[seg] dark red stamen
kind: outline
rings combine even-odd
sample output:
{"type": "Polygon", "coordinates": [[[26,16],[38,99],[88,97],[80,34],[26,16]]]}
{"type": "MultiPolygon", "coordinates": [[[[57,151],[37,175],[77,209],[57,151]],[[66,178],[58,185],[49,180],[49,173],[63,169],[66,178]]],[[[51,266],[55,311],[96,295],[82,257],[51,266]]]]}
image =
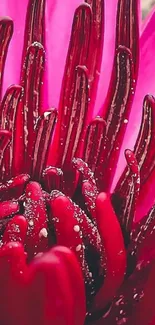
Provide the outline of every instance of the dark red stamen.
{"type": "Polygon", "coordinates": [[[55,109],[52,111],[46,112],[38,119],[35,130],[36,136],[35,140],[34,151],[32,154],[32,169],[31,173],[33,178],[37,180],[39,180],[42,176],[42,174],[43,170],[46,166],[48,155],[48,151],[53,133],[54,128],[56,120],[57,113],[55,109]]]}
{"type": "Polygon", "coordinates": [[[119,0],[118,2],[117,17],[116,39],[116,49],[117,49],[119,45],[123,45],[130,49],[132,55],[134,68],[135,73],[137,73],[138,65],[139,47],[137,43],[138,43],[139,37],[139,27],[138,20],[139,22],[138,12],[139,8],[138,7],[138,1],[132,0],[119,0]]]}
{"type": "Polygon", "coordinates": [[[3,77],[5,62],[8,48],[13,32],[13,23],[11,19],[7,17],[5,17],[0,19],[0,72],[1,70],[0,77],[0,99],[1,97],[2,87],[3,77]]]}
{"type": "MultiPolygon", "coordinates": [[[[147,215],[135,225],[135,230],[134,228],[131,234],[131,243],[129,247],[129,248],[130,255],[134,255],[136,254],[138,260],[140,254],[142,254],[143,248],[148,246],[148,250],[153,250],[154,248],[152,245],[150,246],[149,242],[151,238],[153,238],[155,230],[155,206],[153,206],[147,215]]],[[[148,257],[149,259],[149,254],[148,257]]]]}
{"type": "Polygon", "coordinates": [[[155,166],[155,161],[154,157],[155,149],[154,151],[155,131],[155,100],[153,96],[147,95],[144,100],[143,109],[143,117],[142,119],[140,131],[135,145],[135,152],[137,159],[138,163],[139,161],[141,180],[141,184],[145,183],[149,177],[155,166]]]}
{"type": "Polygon", "coordinates": [[[122,225],[124,230],[128,233],[132,228],[136,207],[137,201],[139,197],[140,187],[140,172],[138,164],[134,154],[131,150],[126,150],[125,153],[126,158],[128,166],[128,170],[126,174],[128,176],[125,183],[123,178],[123,184],[118,184],[115,190],[115,192],[113,196],[113,203],[117,214],[120,220],[121,225],[122,225]]]}
{"type": "Polygon", "coordinates": [[[70,43],[67,58],[66,64],[62,86],[61,95],[60,99],[58,120],[54,142],[54,149],[56,157],[50,157],[49,164],[57,163],[59,167],[61,163],[63,154],[63,147],[65,144],[64,136],[66,138],[70,117],[73,113],[73,92],[75,88],[75,83],[77,82],[77,78],[75,78],[75,71],[78,65],[85,66],[86,64],[86,60],[88,56],[90,38],[92,19],[92,15],[90,6],[86,4],[83,4],[77,8],[75,12],[72,30],[70,43]],[[59,156],[57,153],[59,147],[59,156]]]}
{"type": "Polygon", "coordinates": [[[104,1],[102,0],[97,1],[95,0],[84,0],[91,6],[92,10],[92,25],[90,42],[89,49],[88,57],[86,65],[88,69],[89,73],[90,96],[91,98],[90,105],[92,108],[95,102],[95,101],[97,90],[97,84],[99,79],[101,62],[102,58],[102,54],[104,37],[104,1]]]}
{"type": "Polygon", "coordinates": [[[14,155],[14,141],[16,129],[15,121],[19,103],[23,94],[23,88],[19,86],[13,85],[7,90],[0,107],[0,125],[2,129],[5,129],[11,132],[11,136],[12,140],[11,143],[6,149],[4,153],[3,160],[3,172],[1,176],[4,182],[5,181],[12,175],[12,170],[14,155]]]}
{"type": "Polygon", "coordinates": [[[83,181],[90,181],[90,183],[94,185],[95,186],[96,186],[95,177],[94,179],[94,174],[88,166],[87,163],[82,160],[83,159],[78,158],[74,158],[72,162],[73,164],[76,168],[83,176],[83,181]]]}
{"type": "Polygon", "coordinates": [[[59,168],[48,166],[43,172],[43,181],[45,189],[49,192],[50,192],[55,189],[58,190],[58,189],[60,190],[62,185],[63,177],[63,173],[61,169],[59,168]]]}
{"type": "MultiPolygon", "coordinates": [[[[80,208],[76,205],[75,206],[75,217],[78,222],[79,225],[83,235],[84,241],[85,243],[85,240],[88,245],[92,245],[96,251],[97,252],[101,254],[101,247],[102,249],[101,243],[101,239],[98,230],[96,226],[80,208]]],[[[103,267],[103,262],[101,264],[103,267]]],[[[102,255],[101,258],[102,260],[102,255]]]]}
{"type": "Polygon", "coordinates": [[[11,140],[12,136],[11,132],[6,130],[0,130],[0,170],[2,167],[2,165],[4,153],[7,147],[11,140]]]}
{"type": "Polygon", "coordinates": [[[73,157],[80,154],[81,142],[79,146],[79,142],[83,134],[83,128],[85,121],[88,108],[88,85],[87,76],[84,69],[81,67],[77,67],[75,79],[75,88],[72,96],[72,108],[69,112],[66,108],[66,113],[64,110],[64,119],[62,127],[62,138],[60,139],[61,143],[62,151],[62,159],[61,157],[61,153],[59,149],[59,157],[58,164],[62,164],[65,168],[69,161],[71,161],[73,157]]]}
{"type": "Polygon", "coordinates": [[[62,147],[65,143],[63,139],[67,128],[67,124],[65,119],[65,115],[72,116],[73,101],[71,96],[75,87],[76,80],[74,77],[75,69],[79,66],[85,66],[88,70],[88,78],[90,89],[90,93],[95,90],[96,93],[96,83],[98,80],[98,76],[101,62],[101,58],[103,38],[102,34],[103,24],[103,4],[100,0],[97,5],[96,1],[95,1],[91,1],[89,5],[85,3],[78,7],[75,13],[72,30],[71,37],[67,59],[62,87],[60,102],[58,123],[56,133],[54,144],[54,148],[57,152],[57,148],[59,148],[59,157],[56,156],[52,161],[51,157],[50,163],[51,165],[51,161],[60,165],[60,159],[62,159],[63,152],[60,146],[60,142],[62,147]],[[92,60],[92,54],[94,58],[93,65],[92,64],[90,69],[90,58],[92,60]]]}
{"type": "MultiPolygon", "coordinates": [[[[144,100],[143,108],[143,112],[140,130],[134,147],[134,153],[136,157],[140,169],[141,185],[146,181],[150,174],[153,168],[155,163],[154,160],[154,152],[155,130],[154,126],[155,120],[155,101],[153,97],[149,95],[147,95],[144,100]]],[[[129,169],[126,167],[116,187],[116,191],[125,191],[125,187],[127,186],[129,174],[129,169]]]]}
{"type": "MultiPolygon", "coordinates": [[[[25,58],[27,54],[27,50],[34,42],[38,42],[44,46],[44,40],[45,20],[45,0],[30,0],[28,4],[26,20],[25,33],[24,38],[23,57],[22,68],[25,61],[25,58]]],[[[21,76],[22,81],[24,77],[23,75],[22,75],[21,76]]]]}
{"type": "Polygon", "coordinates": [[[97,117],[90,123],[90,124],[88,127],[85,140],[85,144],[83,156],[83,160],[87,163],[91,170],[94,172],[98,162],[99,156],[101,149],[101,145],[105,136],[106,127],[106,123],[103,118],[97,117]]]}
{"type": "Polygon", "coordinates": [[[24,121],[23,114],[24,116],[23,98],[24,90],[21,86],[21,95],[20,99],[16,108],[16,112],[14,129],[13,138],[13,149],[12,168],[12,176],[15,176],[20,174],[23,173],[25,164],[25,156],[24,133],[25,132],[24,125],[24,121]],[[20,151],[19,149],[20,147],[20,151]]]}
{"type": "Polygon", "coordinates": [[[64,180],[63,190],[68,194],[71,194],[71,188],[75,188],[75,180],[74,171],[71,171],[70,164],[71,166],[71,161],[73,157],[81,155],[81,147],[82,149],[81,142],[83,137],[84,129],[85,122],[88,111],[88,79],[84,68],[78,66],[75,75],[75,86],[74,90],[70,96],[70,99],[72,99],[72,103],[71,108],[67,107],[64,109],[61,121],[61,134],[58,154],[58,158],[57,163],[59,167],[63,166],[64,180]],[[70,176],[68,176],[68,170],[70,170],[70,176]],[[69,178],[72,177],[72,185],[69,178]]]}
{"type": "Polygon", "coordinates": [[[25,168],[26,172],[30,173],[32,161],[32,152],[34,145],[35,137],[35,133],[34,129],[36,125],[37,119],[38,119],[41,107],[41,88],[43,79],[44,59],[44,51],[43,47],[40,43],[34,42],[36,43],[31,44],[28,50],[23,68],[22,77],[22,85],[24,89],[23,107],[24,117],[23,115],[24,123],[24,136],[25,158],[25,164],[26,164],[25,168]],[[31,107],[31,109],[28,108],[31,107]]]}
{"type": "Polygon", "coordinates": [[[82,175],[82,193],[84,196],[87,208],[90,213],[92,218],[94,218],[96,213],[95,211],[96,209],[95,202],[96,198],[99,193],[96,184],[93,172],[91,170],[85,162],[78,158],[73,160],[73,164],[82,175]]]}
{"type": "Polygon", "coordinates": [[[108,96],[107,97],[109,102],[106,104],[108,109],[105,119],[106,121],[106,126],[105,137],[103,141],[96,172],[96,177],[98,180],[100,188],[108,190],[111,184],[114,174],[120,150],[120,148],[124,135],[128,121],[131,106],[135,89],[135,86],[133,81],[134,77],[133,68],[133,63],[131,53],[128,49],[122,46],[119,46],[115,59],[111,80],[108,96]]]}
{"type": "Polygon", "coordinates": [[[131,176],[130,176],[132,181],[131,182],[129,185],[129,191],[127,195],[128,199],[124,207],[124,217],[125,225],[127,230],[132,228],[132,225],[134,218],[136,207],[137,201],[139,196],[140,186],[140,174],[139,167],[136,160],[135,156],[131,150],[126,150],[125,153],[126,158],[128,165],[130,169],[131,176]]]}

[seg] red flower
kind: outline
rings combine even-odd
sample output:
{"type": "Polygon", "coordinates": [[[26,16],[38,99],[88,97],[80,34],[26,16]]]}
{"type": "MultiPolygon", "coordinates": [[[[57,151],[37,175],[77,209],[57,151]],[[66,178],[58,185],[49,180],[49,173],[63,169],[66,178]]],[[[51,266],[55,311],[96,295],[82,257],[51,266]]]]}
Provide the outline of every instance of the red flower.
{"type": "MultiPolygon", "coordinates": [[[[52,11],[53,26],[56,26],[55,17],[57,10],[71,4],[69,0],[60,5],[57,1],[45,4],[45,0],[28,0],[22,62],[19,85],[12,85],[6,91],[0,104],[0,168],[1,172],[0,199],[0,325],[49,325],[118,324],[149,325],[155,316],[153,299],[154,277],[154,249],[155,209],[151,195],[146,194],[154,179],[155,167],[154,149],[155,131],[155,98],[150,95],[144,96],[143,115],[140,130],[133,150],[125,149],[125,156],[127,165],[119,178],[120,172],[116,171],[118,162],[124,148],[124,137],[130,114],[136,88],[137,78],[141,76],[141,69],[138,75],[139,55],[139,29],[138,0],[125,0],[111,1],[110,5],[117,5],[115,45],[112,38],[114,61],[112,67],[113,53],[109,53],[109,61],[104,79],[104,85],[111,74],[111,79],[106,97],[107,86],[103,86],[103,76],[99,77],[105,58],[102,52],[104,35],[106,40],[106,28],[109,23],[108,18],[107,1],[99,0],[89,0],[80,5],[75,11],[69,47],[63,77],[59,103],[58,98],[60,88],[61,74],[57,73],[59,66],[54,67],[53,80],[50,76],[54,59],[59,65],[58,47],[54,48],[50,34],[51,23],[47,22],[52,11]],[[58,103],[58,110],[53,108],[45,111],[43,107],[58,103]]],[[[13,32],[13,24],[10,18],[2,18],[0,22],[0,88],[2,95],[8,81],[6,71],[11,74],[10,60],[19,60],[15,56],[6,58],[8,48],[13,32]]],[[[136,94],[140,101],[145,94],[145,87],[136,94]]],[[[60,67],[64,67],[65,51],[60,56],[60,67]]],[[[19,65],[15,65],[15,79],[19,77],[19,65]]],[[[71,11],[79,4],[78,0],[72,2],[71,11]]],[[[22,40],[22,30],[19,29],[18,41],[22,40]]],[[[68,30],[62,31],[63,22],[61,26],[61,35],[67,33],[69,39],[68,30]]],[[[144,39],[147,32],[148,24],[143,33],[144,39]]],[[[140,63],[143,55],[140,46],[140,63]]],[[[25,15],[23,10],[20,18],[25,15]]]]}

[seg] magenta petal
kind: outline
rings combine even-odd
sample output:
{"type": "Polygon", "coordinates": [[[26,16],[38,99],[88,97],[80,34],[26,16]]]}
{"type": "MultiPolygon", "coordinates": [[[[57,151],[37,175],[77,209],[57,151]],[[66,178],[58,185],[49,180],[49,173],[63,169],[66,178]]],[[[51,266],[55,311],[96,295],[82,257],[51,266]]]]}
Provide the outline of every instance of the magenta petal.
{"type": "Polygon", "coordinates": [[[63,1],[55,0],[52,1],[48,0],[46,3],[46,40],[45,38],[46,46],[46,59],[47,57],[46,67],[48,67],[45,72],[44,89],[44,108],[51,107],[58,107],[59,98],[61,86],[65,63],[69,42],[74,12],[78,5],[81,4],[81,0],[67,0],[63,1]]]}
{"type": "Polygon", "coordinates": [[[139,122],[139,117],[141,113],[141,109],[143,100],[145,94],[152,93],[150,94],[155,95],[155,86],[154,88],[155,81],[155,77],[152,69],[154,68],[152,57],[152,51],[154,50],[155,42],[155,32],[154,28],[155,22],[155,10],[154,12],[144,29],[140,39],[140,62],[138,80],[136,92],[134,101],[133,106],[133,110],[130,123],[132,124],[133,122],[133,115],[134,117],[134,126],[138,120],[139,122]],[[135,115],[136,112],[136,117],[135,115]]]}
{"type": "Polygon", "coordinates": [[[155,10],[155,6],[153,6],[151,10],[147,15],[144,20],[141,27],[141,34],[142,34],[146,27],[152,17],[152,15],[153,15],[155,10]]]}
{"type": "Polygon", "coordinates": [[[24,25],[28,0],[24,0],[24,1],[17,0],[16,2],[8,0],[4,0],[6,1],[0,1],[0,16],[10,16],[12,19],[14,23],[14,31],[12,39],[10,44],[8,53],[6,61],[4,76],[3,87],[3,93],[5,92],[6,88],[12,84],[17,83],[19,83],[20,71],[20,66],[22,54],[23,40],[24,40],[23,35],[24,37],[24,25]]]}

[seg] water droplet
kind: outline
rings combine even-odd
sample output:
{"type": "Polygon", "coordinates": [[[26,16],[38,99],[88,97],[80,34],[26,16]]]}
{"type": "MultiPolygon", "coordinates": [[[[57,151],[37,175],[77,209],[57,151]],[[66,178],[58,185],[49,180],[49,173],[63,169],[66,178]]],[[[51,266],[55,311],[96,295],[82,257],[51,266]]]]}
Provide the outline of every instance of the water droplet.
{"type": "Polygon", "coordinates": [[[80,251],[82,246],[79,244],[76,248],[77,253],[79,251],[80,251]]]}
{"type": "Polygon", "coordinates": [[[42,228],[39,233],[39,237],[43,237],[47,238],[48,234],[48,233],[46,228],[42,228]]]}
{"type": "Polygon", "coordinates": [[[74,226],[74,231],[77,232],[81,231],[80,230],[80,227],[77,225],[74,226]]]}

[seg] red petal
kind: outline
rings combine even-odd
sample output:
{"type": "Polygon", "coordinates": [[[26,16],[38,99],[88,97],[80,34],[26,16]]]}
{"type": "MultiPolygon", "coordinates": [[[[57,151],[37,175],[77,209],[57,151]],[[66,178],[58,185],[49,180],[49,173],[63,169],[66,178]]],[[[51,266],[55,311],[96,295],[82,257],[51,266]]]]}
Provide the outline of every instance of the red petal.
{"type": "Polygon", "coordinates": [[[24,308],[24,304],[26,303],[25,296],[25,292],[24,279],[26,271],[26,255],[23,247],[20,243],[16,243],[10,242],[2,247],[0,251],[0,285],[1,289],[0,296],[0,324],[7,324],[11,325],[20,324],[27,325],[26,316],[27,318],[24,308]]]}
{"type": "Polygon", "coordinates": [[[16,214],[19,210],[19,206],[18,202],[14,201],[3,201],[5,202],[0,202],[0,219],[4,218],[11,215],[16,214]]]}
{"type": "Polygon", "coordinates": [[[84,266],[84,249],[80,228],[74,215],[75,215],[75,209],[74,205],[70,199],[65,196],[61,194],[53,198],[50,202],[51,211],[52,213],[50,217],[53,224],[54,222],[54,227],[56,234],[57,244],[66,246],[72,250],[73,250],[81,264],[82,270],[84,266]],[[76,231],[77,226],[78,227],[78,231],[76,231]]]}
{"type": "Polygon", "coordinates": [[[28,251],[29,255],[27,255],[31,258],[34,254],[35,255],[39,252],[45,251],[48,245],[48,240],[47,235],[48,237],[47,226],[47,220],[46,209],[42,190],[40,185],[36,182],[31,182],[27,185],[26,190],[26,196],[25,211],[24,215],[28,222],[28,229],[26,241],[26,250],[28,251]]]}
{"type": "Polygon", "coordinates": [[[12,241],[13,242],[21,242],[24,246],[25,242],[26,234],[28,226],[27,220],[21,215],[16,215],[9,221],[4,232],[2,239],[3,243],[5,244],[12,241]]]}
{"type": "Polygon", "coordinates": [[[28,285],[29,291],[29,312],[28,312],[30,324],[47,325],[51,324],[58,325],[83,325],[85,316],[85,305],[84,286],[81,272],[79,264],[71,251],[64,247],[56,247],[53,251],[53,249],[34,260],[30,266],[29,271],[28,285]]]}
{"type": "Polygon", "coordinates": [[[71,252],[65,247],[57,246],[52,249],[54,254],[62,259],[66,265],[70,279],[71,284],[72,284],[74,299],[74,310],[75,314],[74,319],[75,325],[83,324],[85,318],[86,310],[85,290],[84,282],[82,274],[80,268],[78,267],[76,259],[72,256],[72,259],[71,256],[71,252]],[[74,263],[76,265],[74,268],[74,273],[73,271],[73,267],[74,263]],[[75,281],[75,278],[79,279],[77,280],[79,281],[75,281]]]}
{"type": "Polygon", "coordinates": [[[98,293],[95,298],[93,309],[101,309],[106,306],[107,303],[112,300],[118,289],[122,283],[124,278],[126,267],[126,255],[122,233],[120,226],[111,204],[110,199],[106,193],[100,193],[96,200],[96,219],[97,225],[105,252],[106,260],[106,273],[103,286],[98,293]]]}
{"type": "Polygon", "coordinates": [[[0,200],[4,200],[19,199],[19,198],[24,192],[25,187],[28,182],[30,178],[30,176],[26,174],[21,174],[11,179],[7,182],[1,185],[0,186],[0,200]]]}

